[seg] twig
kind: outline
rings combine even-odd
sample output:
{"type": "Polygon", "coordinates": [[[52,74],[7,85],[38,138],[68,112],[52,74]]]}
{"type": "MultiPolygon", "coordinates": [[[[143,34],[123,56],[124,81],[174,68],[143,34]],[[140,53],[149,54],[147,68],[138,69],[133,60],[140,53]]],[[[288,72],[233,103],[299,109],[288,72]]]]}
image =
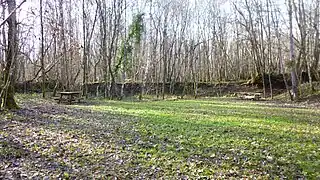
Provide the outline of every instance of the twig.
{"type": "Polygon", "coordinates": [[[8,16],[9,17],[7,17],[1,22],[0,27],[5,24],[5,23],[11,16],[16,10],[22,6],[22,4],[26,2],[26,0],[24,0],[11,12],[10,13],[8,16]]]}

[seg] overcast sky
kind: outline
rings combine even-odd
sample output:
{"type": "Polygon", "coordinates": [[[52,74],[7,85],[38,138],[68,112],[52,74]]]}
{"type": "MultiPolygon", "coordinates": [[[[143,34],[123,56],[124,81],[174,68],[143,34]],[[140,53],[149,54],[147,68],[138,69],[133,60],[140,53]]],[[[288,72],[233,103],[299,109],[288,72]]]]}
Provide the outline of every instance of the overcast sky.
{"type": "MultiPolygon", "coordinates": [[[[38,13],[39,5],[39,0],[27,0],[18,11],[18,20],[24,24],[28,25],[33,26],[35,27],[34,34],[40,35],[39,34],[39,28],[35,28],[39,26],[39,18],[38,13]],[[34,15],[30,14],[32,11],[35,13],[34,15]]],[[[203,6],[214,3],[219,3],[222,11],[223,11],[227,13],[233,12],[232,11],[231,1],[235,2],[239,2],[244,0],[215,0],[217,1],[211,0],[190,0],[190,6],[197,7],[198,10],[201,11],[201,8],[208,8],[203,6]]],[[[281,9],[283,17],[283,19],[287,22],[288,17],[287,12],[287,8],[285,4],[286,0],[273,0],[277,6],[281,9]]],[[[138,8],[142,10],[145,4],[141,2],[146,0],[138,0],[136,5],[137,5],[141,8],[138,8]]],[[[284,23],[282,28],[284,28],[288,27],[288,23],[284,23]]],[[[17,5],[21,3],[24,0],[17,0],[17,5]]],[[[130,24],[130,18],[131,17],[127,18],[127,23],[130,24]]],[[[306,3],[310,3],[312,1],[310,0],[305,0],[306,3]]],[[[128,12],[128,16],[132,16],[133,15],[128,12]]],[[[79,26],[81,26],[81,21],[79,21],[79,26]]],[[[127,0],[127,1],[128,3],[133,1],[127,0]]],[[[169,0],[163,0],[169,2],[171,1],[169,0]]],[[[81,17],[76,17],[79,18],[81,17]]]]}

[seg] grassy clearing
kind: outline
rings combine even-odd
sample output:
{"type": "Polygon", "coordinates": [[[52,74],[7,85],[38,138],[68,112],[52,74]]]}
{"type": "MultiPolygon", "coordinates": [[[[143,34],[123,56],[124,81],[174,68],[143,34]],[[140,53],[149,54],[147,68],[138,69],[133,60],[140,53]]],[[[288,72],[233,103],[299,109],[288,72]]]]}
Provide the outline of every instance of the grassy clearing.
{"type": "Polygon", "coordinates": [[[158,176],[180,177],[184,175],[191,177],[201,176],[218,177],[286,177],[292,178],[303,177],[320,177],[319,171],[320,167],[320,110],[292,108],[283,108],[248,102],[233,102],[226,100],[185,100],[183,101],[128,102],[107,101],[98,106],[86,107],[97,111],[134,116],[141,119],[135,126],[138,136],[134,139],[127,137],[128,144],[134,144],[133,148],[129,146],[128,150],[133,151],[136,156],[133,162],[147,169],[158,169],[158,176]]]}
{"type": "Polygon", "coordinates": [[[96,177],[145,178],[187,178],[204,177],[225,179],[230,178],[260,178],[265,179],[286,177],[290,179],[303,178],[313,179],[320,178],[320,109],[288,108],[275,104],[233,101],[225,99],[134,102],[95,100],[89,105],[60,106],[28,99],[25,103],[26,108],[21,112],[14,113],[0,121],[0,158],[5,160],[0,166],[0,175],[13,160],[19,160],[23,157],[28,160],[20,169],[29,177],[44,177],[44,176],[65,178],[74,177],[96,177]],[[27,167],[42,162],[37,175],[27,167]],[[10,139],[14,139],[15,145],[10,145],[10,139]],[[4,158],[5,154],[9,154],[11,158],[4,158]],[[30,102],[37,103],[30,107],[30,102]]]}

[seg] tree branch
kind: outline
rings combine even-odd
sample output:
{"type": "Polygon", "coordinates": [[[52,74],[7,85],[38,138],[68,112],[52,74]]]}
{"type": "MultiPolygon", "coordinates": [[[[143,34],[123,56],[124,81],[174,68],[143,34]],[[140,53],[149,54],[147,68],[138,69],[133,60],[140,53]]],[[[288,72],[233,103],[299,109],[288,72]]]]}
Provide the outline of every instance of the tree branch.
{"type": "Polygon", "coordinates": [[[26,2],[26,0],[24,0],[11,12],[10,13],[8,16],[9,17],[7,17],[1,22],[0,27],[4,25],[5,23],[11,16],[16,10],[22,6],[22,4],[26,2]]]}

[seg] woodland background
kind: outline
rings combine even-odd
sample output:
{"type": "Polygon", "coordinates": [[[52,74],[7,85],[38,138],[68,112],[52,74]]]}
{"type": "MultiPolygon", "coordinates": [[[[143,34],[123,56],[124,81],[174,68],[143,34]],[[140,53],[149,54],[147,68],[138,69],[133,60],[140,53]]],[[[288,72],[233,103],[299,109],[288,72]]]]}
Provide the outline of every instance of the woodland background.
{"type": "Polygon", "coordinates": [[[236,82],[241,85],[256,85],[263,90],[264,96],[273,98],[274,89],[286,89],[292,100],[298,98],[300,84],[309,83],[310,90],[314,90],[314,81],[319,80],[319,59],[320,55],[319,28],[319,0],[290,0],[284,1],[266,0],[232,0],[228,1],[212,0],[195,1],[191,0],[87,0],[49,0],[31,1],[1,0],[1,12],[2,19],[0,35],[1,103],[3,107],[14,108],[14,91],[23,92],[42,92],[44,97],[46,92],[54,92],[64,90],[82,90],[85,96],[102,96],[110,98],[121,98],[130,94],[139,94],[141,99],[145,94],[155,94],[163,99],[166,94],[176,94],[182,97],[188,94],[195,96],[203,95],[202,88],[220,86],[227,82],[236,82]]]}

